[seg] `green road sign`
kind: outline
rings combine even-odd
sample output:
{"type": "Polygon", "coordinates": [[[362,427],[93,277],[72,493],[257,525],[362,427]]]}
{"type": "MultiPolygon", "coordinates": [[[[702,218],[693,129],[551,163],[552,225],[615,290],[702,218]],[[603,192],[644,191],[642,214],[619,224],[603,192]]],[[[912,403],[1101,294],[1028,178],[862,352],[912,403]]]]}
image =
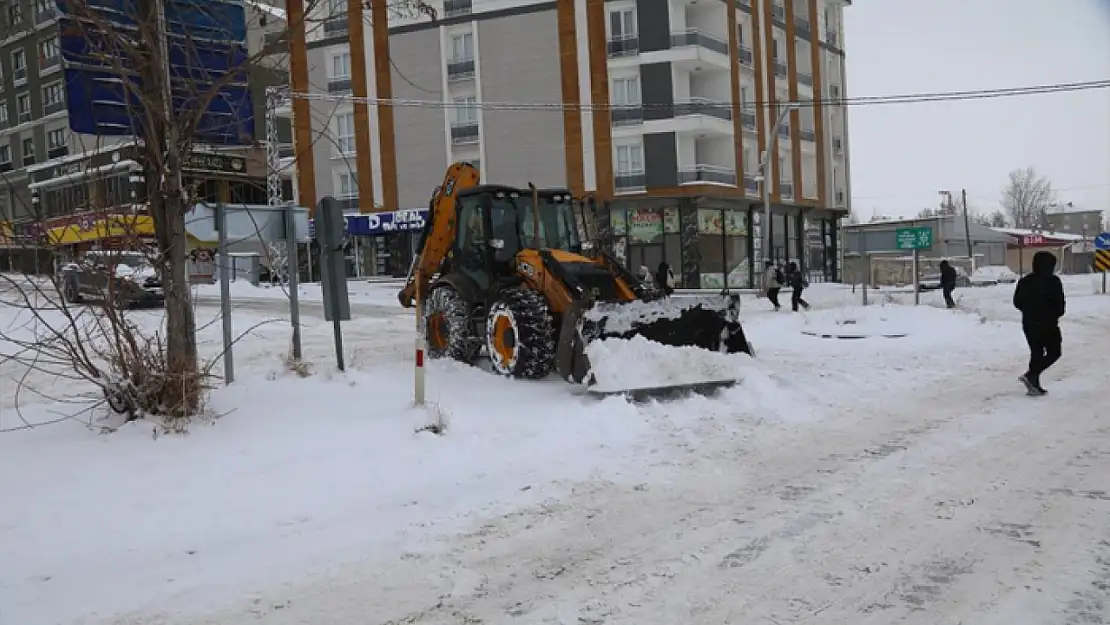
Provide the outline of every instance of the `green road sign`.
{"type": "Polygon", "coordinates": [[[902,250],[927,249],[932,248],[932,229],[928,227],[917,227],[915,228],[897,228],[896,233],[897,249],[902,250]]]}

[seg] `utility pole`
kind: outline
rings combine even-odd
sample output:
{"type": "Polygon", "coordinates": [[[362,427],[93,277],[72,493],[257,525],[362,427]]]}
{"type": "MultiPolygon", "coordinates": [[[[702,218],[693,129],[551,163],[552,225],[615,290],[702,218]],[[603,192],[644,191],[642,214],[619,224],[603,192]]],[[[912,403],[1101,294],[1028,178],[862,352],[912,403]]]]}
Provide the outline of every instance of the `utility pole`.
{"type": "Polygon", "coordinates": [[[962,197],[963,211],[967,251],[971,266],[973,272],[975,268],[975,263],[973,253],[973,246],[970,231],[969,207],[968,206],[966,189],[962,189],[961,193],[962,197]]]}

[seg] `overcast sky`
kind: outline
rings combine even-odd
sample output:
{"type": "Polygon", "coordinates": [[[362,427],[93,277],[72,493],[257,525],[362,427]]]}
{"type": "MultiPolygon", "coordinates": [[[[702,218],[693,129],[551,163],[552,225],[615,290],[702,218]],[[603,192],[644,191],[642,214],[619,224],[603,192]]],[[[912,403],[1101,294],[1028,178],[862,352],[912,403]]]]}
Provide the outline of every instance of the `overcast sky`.
{"type": "MultiPolygon", "coordinates": [[[[1010,170],[1031,165],[1051,180],[1061,201],[1072,201],[1076,207],[1110,209],[1110,89],[1097,90],[973,101],[850,107],[849,116],[853,210],[865,221],[874,213],[893,216],[911,216],[924,207],[939,204],[938,190],[967,188],[970,206],[985,213],[996,208],[1010,170]]],[[[845,11],[848,97],[1002,88],[1110,79],[1110,0],[856,0],[845,11]]]]}

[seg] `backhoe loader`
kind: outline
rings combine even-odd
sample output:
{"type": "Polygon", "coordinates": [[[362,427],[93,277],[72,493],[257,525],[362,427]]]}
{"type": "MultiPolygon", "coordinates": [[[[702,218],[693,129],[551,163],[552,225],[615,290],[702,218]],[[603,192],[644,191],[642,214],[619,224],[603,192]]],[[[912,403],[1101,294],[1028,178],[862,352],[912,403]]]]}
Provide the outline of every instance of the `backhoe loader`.
{"type": "MultiPolygon", "coordinates": [[[[419,302],[423,313],[428,357],[475,363],[485,349],[494,373],[517,378],[541,379],[555,370],[561,378],[596,393],[585,346],[596,340],[640,336],[665,345],[694,346],[714,351],[752,353],[738,319],[739,299],[735,295],[716,298],[664,298],[591,241],[583,241],[583,230],[589,233],[588,203],[575,201],[567,190],[480,184],[479,172],[467,162],[451,164],[440,187],[435,190],[417,254],[398,298],[407,309],[419,302]]],[[[660,387],[605,391],[640,398],[709,391],[736,383],[733,379],[660,387]]]]}

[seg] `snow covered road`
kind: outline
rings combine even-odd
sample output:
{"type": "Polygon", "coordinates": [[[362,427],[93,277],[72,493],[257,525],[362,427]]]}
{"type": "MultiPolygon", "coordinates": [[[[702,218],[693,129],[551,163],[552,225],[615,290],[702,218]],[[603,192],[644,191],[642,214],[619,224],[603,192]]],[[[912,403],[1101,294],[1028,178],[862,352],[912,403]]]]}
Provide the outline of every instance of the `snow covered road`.
{"type": "MultiPolygon", "coordinates": [[[[59,466],[3,465],[2,501],[19,501],[22,514],[0,510],[0,624],[47,624],[212,625],[334,623],[340,625],[566,624],[657,625],[737,623],[1065,625],[1110,622],[1110,426],[1105,409],[1110,383],[1103,363],[1110,340],[1110,297],[1092,296],[1088,284],[1074,281],[1064,325],[1065,357],[1046,377],[1049,397],[1027,399],[1015,379],[1026,356],[1007,287],[964,290],[964,312],[888,305],[861,310],[843,307],[844,292],[814,293],[809,314],[765,313],[748,301],[744,322],[760,358],[743,369],[743,382],[719,397],[631,407],[616,399],[589,403],[563,395],[557,386],[513,383],[451,368],[433,371],[432,390],[453,412],[448,436],[411,441],[404,433],[408,417],[379,419],[404,405],[405,358],[408,320],[378,320],[349,330],[361,340],[367,376],[325,385],[284,377],[277,391],[252,383],[216,393],[217,404],[238,406],[226,422],[156,450],[124,431],[111,436],[116,462],[95,461],[114,475],[131,464],[152,472],[132,487],[125,477],[89,500],[88,466],[64,467],[85,443],[50,430],[0,451],[0,458],[44,458],[57,445],[59,466]],[[807,326],[879,319],[914,330],[907,339],[825,340],[801,335],[807,326]],[[268,408],[283,407],[290,415],[248,415],[241,399],[257,392],[276,393],[268,408]],[[51,545],[62,528],[71,556],[89,575],[84,581],[58,567],[68,556],[51,545]],[[110,519],[119,507],[121,529],[73,534],[80,520],[110,519]],[[49,518],[50,500],[71,506],[68,525],[49,518]],[[336,412],[363,396],[374,397],[357,417],[336,412]],[[294,416],[324,402],[323,393],[335,395],[307,422],[294,416]],[[165,484],[158,496],[134,492],[165,484]]],[[[264,349],[285,331],[264,329],[242,352],[250,371],[276,358],[264,349]]],[[[327,354],[327,324],[305,330],[310,354],[327,354]]]]}

